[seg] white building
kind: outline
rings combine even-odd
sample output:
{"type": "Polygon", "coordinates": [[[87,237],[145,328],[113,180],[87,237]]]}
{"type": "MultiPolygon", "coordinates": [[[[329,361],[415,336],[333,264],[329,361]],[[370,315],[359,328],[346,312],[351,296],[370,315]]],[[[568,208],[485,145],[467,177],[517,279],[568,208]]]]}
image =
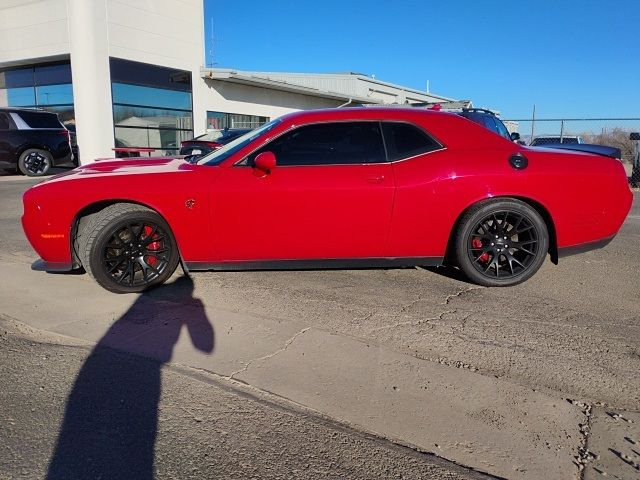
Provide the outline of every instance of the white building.
{"type": "Polygon", "coordinates": [[[306,74],[245,71],[203,68],[204,56],[203,0],[0,0],[0,106],[38,107],[57,112],[66,124],[75,124],[82,163],[114,155],[113,147],[151,147],[162,153],[175,153],[181,141],[205,132],[209,128],[252,127],[292,111],[355,104],[375,104],[452,101],[452,99],[392,84],[355,73],[325,74],[306,74]]]}

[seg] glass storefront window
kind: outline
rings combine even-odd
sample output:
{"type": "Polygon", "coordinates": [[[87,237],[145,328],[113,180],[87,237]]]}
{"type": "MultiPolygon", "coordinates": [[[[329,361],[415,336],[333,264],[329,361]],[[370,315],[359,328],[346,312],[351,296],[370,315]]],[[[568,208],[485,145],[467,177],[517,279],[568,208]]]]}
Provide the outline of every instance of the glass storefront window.
{"type": "Polygon", "coordinates": [[[6,94],[7,106],[14,106],[18,107],[29,106],[34,106],[36,105],[34,88],[31,86],[29,87],[11,88],[5,89],[3,93],[0,94],[0,98],[4,98],[6,94]]]}
{"type": "Polygon", "coordinates": [[[115,142],[117,147],[140,147],[157,149],[153,154],[166,155],[177,155],[181,142],[193,137],[191,78],[191,72],[124,60],[110,58],[115,142]]]}
{"type": "Polygon", "coordinates": [[[191,111],[192,106],[191,101],[191,92],[162,89],[135,85],[116,83],[112,83],[112,87],[113,103],[165,108],[179,109],[191,111]]]}
{"type": "Polygon", "coordinates": [[[75,118],[73,100],[73,93],[70,64],[66,62],[59,62],[0,70],[0,106],[38,108],[58,114],[61,122],[67,124],[75,124],[75,118]]]}
{"type": "Polygon", "coordinates": [[[9,69],[0,72],[0,88],[10,88],[30,86],[34,86],[34,72],[32,67],[27,68],[9,69]]]}
{"type": "Polygon", "coordinates": [[[162,128],[192,129],[192,117],[190,111],[169,110],[125,105],[114,105],[114,122],[116,126],[138,126],[162,128]]]}
{"type": "Polygon", "coordinates": [[[37,66],[35,67],[34,84],[39,85],[72,84],[71,68],[69,63],[64,63],[62,64],[57,64],[37,66]]]}
{"type": "Polygon", "coordinates": [[[207,129],[214,129],[237,128],[256,128],[268,122],[269,118],[267,117],[243,114],[207,111],[207,129]]]}
{"type": "Polygon", "coordinates": [[[71,84],[64,84],[62,85],[57,85],[37,86],[36,91],[37,105],[48,105],[73,104],[73,93],[71,84]]]}
{"type": "Polygon", "coordinates": [[[192,130],[182,130],[151,128],[137,128],[115,127],[115,141],[116,147],[132,147],[153,148],[157,150],[159,154],[175,154],[180,147],[180,143],[185,140],[192,138],[192,130]]]}

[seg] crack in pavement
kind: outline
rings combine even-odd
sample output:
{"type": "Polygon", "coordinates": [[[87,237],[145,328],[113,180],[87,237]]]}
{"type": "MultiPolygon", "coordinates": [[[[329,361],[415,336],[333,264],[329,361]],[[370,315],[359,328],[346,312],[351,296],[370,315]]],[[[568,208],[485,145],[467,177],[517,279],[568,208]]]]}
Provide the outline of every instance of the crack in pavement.
{"type": "Polygon", "coordinates": [[[404,326],[418,326],[431,321],[439,320],[443,320],[443,317],[448,314],[453,314],[457,313],[457,310],[448,310],[441,313],[435,317],[431,317],[423,319],[415,320],[417,321],[411,320],[402,322],[398,322],[394,324],[377,327],[371,330],[371,332],[375,332],[394,328],[404,326]]]}
{"type": "Polygon", "coordinates": [[[455,294],[451,294],[447,296],[442,305],[449,305],[449,302],[453,299],[459,297],[464,294],[474,290],[484,289],[486,287],[480,286],[474,286],[466,289],[461,290],[455,294]]]}
{"type": "Polygon", "coordinates": [[[241,369],[232,373],[226,379],[233,380],[237,380],[233,377],[248,370],[248,368],[254,363],[261,360],[265,360],[273,357],[287,350],[287,349],[293,342],[299,336],[303,334],[312,327],[306,327],[298,332],[285,342],[283,347],[270,354],[251,360],[245,364],[245,366],[241,369]]]}

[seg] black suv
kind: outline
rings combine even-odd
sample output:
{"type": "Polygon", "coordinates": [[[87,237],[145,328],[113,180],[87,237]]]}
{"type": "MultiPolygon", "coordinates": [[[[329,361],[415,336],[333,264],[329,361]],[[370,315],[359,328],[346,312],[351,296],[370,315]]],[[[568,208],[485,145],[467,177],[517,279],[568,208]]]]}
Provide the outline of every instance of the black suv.
{"type": "Polygon", "coordinates": [[[53,166],[67,165],[73,165],[74,159],[71,148],[69,131],[59,121],[57,114],[34,109],[0,108],[0,169],[15,171],[18,170],[27,176],[41,176],[47,174],[53,166]]]}
{"type": "Polygon", "coordinates": [[[516,132],[510,133],[502,121],[497,117],[495,113],[489,110],[477,108],[464,108],[458,114],[485,127],[490,130],[512,141],[516,141],[520,140],[520,135],[516,132]]]}
{"type": "MultiPolygon", "coordinates": [[[[461,108],[463,109],[443,110],[453,113],[455,113],[484,127],[512,141],[516,142],[520,140],[520,134],[516,132],[510,133],[504,124],[493,111],[480,108],[461,108]]],[[[438,103],[422,102],[410,104],[413,107],[425,107],[436,110],[441,110],[442,107],[438,103]]]]}

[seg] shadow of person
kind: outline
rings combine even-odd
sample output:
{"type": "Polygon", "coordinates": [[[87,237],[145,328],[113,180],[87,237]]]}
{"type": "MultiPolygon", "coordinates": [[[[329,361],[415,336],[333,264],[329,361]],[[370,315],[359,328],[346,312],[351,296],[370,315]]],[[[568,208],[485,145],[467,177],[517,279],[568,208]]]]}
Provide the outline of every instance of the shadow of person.
{"type": "Polygon", "coordinates": [[[82,366],[69,395],[56,446],[48,468],[47,479],[134,479],[141,480],[154,478],[154,449],[158,423],[158,407],[161,391],[161,367],[172,358],[174,348],[184,325],[195,348],[206,353],[212,352],[214,347],[214,333],[201,301],[193,297],[193,281],[185,276],[175,282],[141,295],[126,313],[113,324],[90,353],[82,366]]]}

